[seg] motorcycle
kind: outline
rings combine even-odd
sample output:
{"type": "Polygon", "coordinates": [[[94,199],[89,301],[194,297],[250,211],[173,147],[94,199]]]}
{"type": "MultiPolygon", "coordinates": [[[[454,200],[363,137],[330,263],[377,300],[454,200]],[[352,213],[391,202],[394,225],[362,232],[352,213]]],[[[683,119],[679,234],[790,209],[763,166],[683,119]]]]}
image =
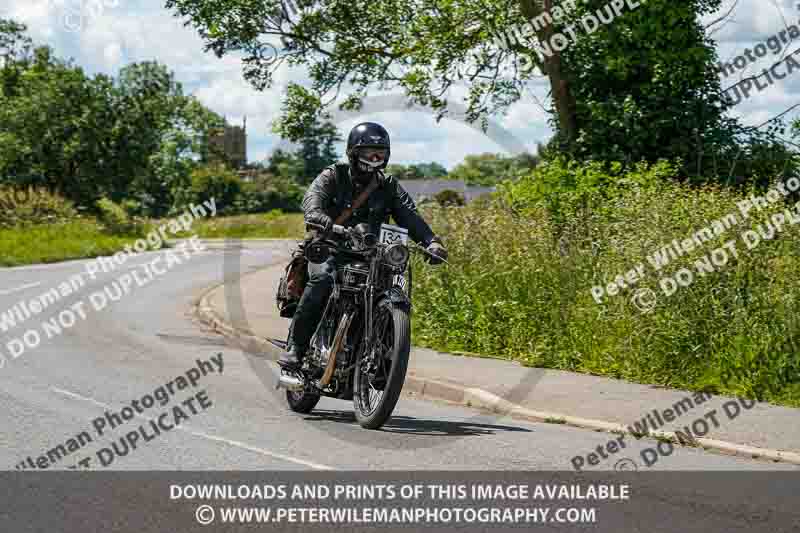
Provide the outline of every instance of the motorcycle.
{"type": "MultiPolygon", "coordinates": [[[[309,244],[304,252],[311,263],[323,263],[335,254],[337,266],[333,289],[300,368],[281,366],[281,373],[276,388],[285,388],[288,406],[293,411],[305,414],[311,412],[323,396],[353,401],[357,422],[366,429],[378,429],[389,419],[399,399],[404,383],[409,360],[411,331],[410,323],[412,279],[408,233],[404,228],[382,223],[379,236],[369,232],[367,224],[360,224],[352,228],[334,225],[332,233],[337,239],[327,236],[309,244]]],[[[286,341],[269,340],[281,349],[286,349],[286,341]]]]}

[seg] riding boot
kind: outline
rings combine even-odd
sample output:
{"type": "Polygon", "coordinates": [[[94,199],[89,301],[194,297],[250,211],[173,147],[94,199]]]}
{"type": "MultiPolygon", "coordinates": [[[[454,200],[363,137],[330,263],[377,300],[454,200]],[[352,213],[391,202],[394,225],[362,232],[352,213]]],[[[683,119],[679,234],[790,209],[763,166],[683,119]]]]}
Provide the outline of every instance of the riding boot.
{"type": "Polygon", "coordinates": [[[291,323],[288,336],[286,350],[281,355],[278,361],[282,366],[285,366],[298,368],[302,366],[303,359],[308,343],[308,336],[305,331],[306,327],[304,323],[307,321],[301,312],[300,306],[298,306],[291,323]]]}
{"type": "Polygon", "coordinates": [[[278,361],[281,366],[296,368],[302,367],[303,353],[297,349],[294,345],[288,345],[287,350],[282,353],[278,361]]]}

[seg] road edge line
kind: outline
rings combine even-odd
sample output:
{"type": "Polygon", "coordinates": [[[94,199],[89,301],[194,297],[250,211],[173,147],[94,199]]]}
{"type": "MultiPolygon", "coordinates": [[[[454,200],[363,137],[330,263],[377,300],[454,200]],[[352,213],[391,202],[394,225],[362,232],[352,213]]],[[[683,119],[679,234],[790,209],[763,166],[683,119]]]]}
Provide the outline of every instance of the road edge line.
{"type": "MultiPolygon", "coordinates": [[[[494,412],[535,422],[556,423],[578,428],[618,434],[636,435],[622,424],[600,420],[590,419],[548,411],[536,411],[508,401],[503,398],[483,389],[466,387],[446,382],[411,375],[407,375],[403,392],[412,395],[494,412]]],[[[268,353],[278,350],[265,339],[237,329],[222,318],[210,304],[209,297],[212,292],[226,284],[224,282],[208,288],[197,300],[193,314],[204,324],[225,337],[235,341],[241,347],[247,346],[247,352],[268,353]]],[[[762,448],[702,437],[694,440],[698,446],[706,450],[718,451],[754,459],[763,459],[784,463],[800,465],[800,454],[793,452],[762,448]]],[[[668,439],[677,443],[677,437],[673,432],[653,431],[644,437],[668,439]]],[[[246,274],[240,278],[258,273],[274,266],[270,266],[246,274]]]]}

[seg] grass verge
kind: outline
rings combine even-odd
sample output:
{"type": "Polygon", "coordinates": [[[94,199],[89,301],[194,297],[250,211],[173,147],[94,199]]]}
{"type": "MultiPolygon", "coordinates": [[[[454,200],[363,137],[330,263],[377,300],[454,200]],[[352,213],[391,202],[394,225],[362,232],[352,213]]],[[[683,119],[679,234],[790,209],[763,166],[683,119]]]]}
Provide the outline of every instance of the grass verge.
{"type": "MultiPolygon", "coordinates": [[[[7,228],[0,228],[0,266],[7,267],[72,260],[111,255],[136,241],[141,235],[112,235],[97,221],[87,218],[79,218],[54,224],[28,224],[7,228]]],[[[302,214],[286,214],[275,211],[266,214],[237,216],[215,219],[196,220],[191,232],[177,234],[178,239],[196,234],[201,238],[282,238],[287,239],[302,238],[304,230],[302,214]]],[[[165,221],[153,221],[154,226],[165,221]]]]}
{"type": "Polygon", "coordinates": [[[179,238],[187,237],[196,234],[201,238],[213,239],[218,238],[233,238],[237,239],[260,238],[299,239],[303,237],[304,231],[303,215],[299,213],[292,213],[286,214],[279,211],[272,211],[265,214],[256,214],[196,220],[190,232],[178,234],[179,238]]]}
{"type": "Polygon", "coordinates": [[[124,248],[124,246],[135,241],[137,237],[114,236],[102,231],[102,227],[94,221],[87,219],[79,219],[68,222],[53,224],[31,225],[0,229],[0,266],[8,267],[40,263],[49,263],[75,259],[80,259],[112,254],[124,248]]]}

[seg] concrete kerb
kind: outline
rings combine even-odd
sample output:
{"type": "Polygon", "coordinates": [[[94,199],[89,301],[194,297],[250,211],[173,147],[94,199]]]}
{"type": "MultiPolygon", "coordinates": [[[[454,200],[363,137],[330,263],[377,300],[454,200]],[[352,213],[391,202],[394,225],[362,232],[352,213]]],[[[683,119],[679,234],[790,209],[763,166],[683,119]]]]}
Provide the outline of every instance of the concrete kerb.
{"type": "MultiPolygon", "coordinates": [[[[455,384],[408,374],[406,379],[403,392],[423,398],[451,403],[535,422],[553,422],[579,428],[618,434],[633,435],[626,426],[612,422],[578,417],[547,411],[532,410],[517,404],[512,403],[497,395],[482,389],[465,387],[455,384]]],[[[210,295],[225,284],[221,283],[206,290],[197,300],[193,313],[201,322],[216,332],[231,340],[251,354],[274,354],[266,359],[276,359],[277,349],[266,340],[247,331],[240,330],[227,323],[210,304],[210,295]]],[[[707,451],[715,451],[752,458],[800,465],[800,454],[792,452],[762,448],[706,438],[696,438],[696,444],[707,451]]],[[[645,437],[668,439],[673,442],[679,442],[674,432],[654,431],[645,437]]],[[[247,273],[251,276],[259,271],[247,273]]]]}
{"type": "Polygon", "coordinates": [[[231,341],[239,348],[253,355],[262,354],[270,351],[274,349],[266,340],[254,335],[250,332],[245,331],[235,328],[221,317],[216,311],[210,303],[210,295],[216,290],[224,286],[225,282],[208,288],[194,303],[192,313],[200,322],[222,336],[231,341]]]}

